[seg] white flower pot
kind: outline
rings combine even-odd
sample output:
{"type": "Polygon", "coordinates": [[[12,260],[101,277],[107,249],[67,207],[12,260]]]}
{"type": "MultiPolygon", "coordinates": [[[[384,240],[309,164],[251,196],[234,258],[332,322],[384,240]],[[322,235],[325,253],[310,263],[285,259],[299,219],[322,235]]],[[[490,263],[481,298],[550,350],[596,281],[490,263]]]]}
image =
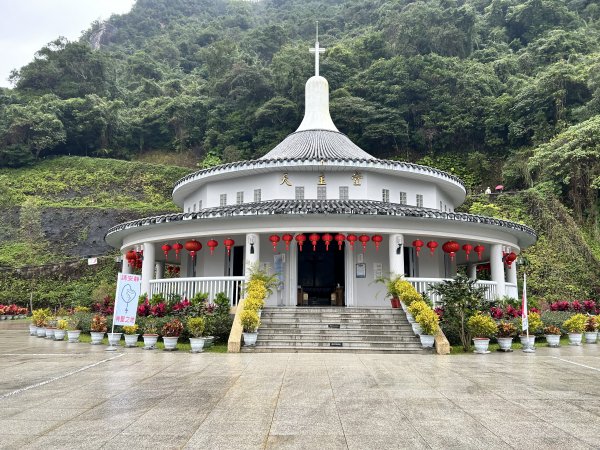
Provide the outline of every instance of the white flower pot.
{"type": "Polygon", "coordinates": [[[258,333],[256,332],[243,332],[244,341],[244,345],[247,346],[254,346],[256,343],[258,333]]]}
{"type": "Polygon", "coordinates": [[[54,334],[55,330],[54,328],[46,328],[46,338],[48,339],[52,339],[54,338],[54,334]]]}
{"type": "Polygon", "coordinates": [[[486,338],[473,338],[473,340],[475,348],[474,352],[480,354],[485,354],[490,352],[488,350],[490,339],[486,338]]]}
{"type": "Polygon", "coordinates": [[[121,333],[107,333],[108,337],[108,342],[110,346],[118,346],[121,339],[121,333]]]}
{"type": "Polygon", "coordinates": [[[594,332],[585,332],[585,343],[589,344],[596,343],[598,335],[598,332],[596,331],[594,332]]]}
{"type": "Polygon", "coordinates": [[[37,337],[44,338],[46,335],[46,329],[43,327],[37,327],[37,337]]]}
{"type": "Polygon", "coordinates": [[[422,333],[422,329],[420,325],[416,322],[415,322],[411,324],[412,326],[413,331],[415,335],[419,335],[422,333]]]}
{"type": "Polygon", "coordinates": [[[530,334],[529,338],[526,336],[519,336],[523,349],[529,348],[532,349],[535,347],[535,336],[530,334]]]}
{"type": "Polygon", "coordinates": [[[54,339],[58,341],[63,341],[65,337],[66,331],[67,330],[56,329],[54,332],[54,339]]]}
{"type": "Polygon", "coordinates": [[[497,339],[499,346],[502,351],[507,351],[511,350],[513,338],[511,337],[498,337],[497,339]]]}
{"type": "Polygon", "coordinates": [[[428,335],[420,334],[419,337],[423,348],[432,348],[434,345],[435,341],[435,337],[432,335],[428,335]]]}
{"type": "Polygon", "coordinates": [[[561,335],[545,335],[545,337],[549,347],[555,348],[560,346],[560,341],[561,335]]]}
{"type": "Polygon", "coordinates": [[[583,334],[581,333],[568,333],[569,339],[569,345],[576,346],[582,345],[581,344],[583,334]]]}
{"type": "Polygon", "coordinates": [[[260,319],[262,315],[262,309],[258,309],[257,312],[257,314],[259,318],[260,319]]]}
{"type": "Polygon", "coordinates": [[[33,325],[29,325],[29,334],[32,336],[37,336],[37,326],[33,325]]]}
{"type": "Polygon", "coordinates": [[[81,330],[68,330],[67,332],[68,342],[71,343],[78,343],[81,332],[81,330]]]}
{"type": "Polygon", "coordinates": [[[415,320],[413,316],[408,312],[406,312],[406,317],[410,324],[411,322],[411,324],[415,323],[415,320]]]}
{"type": "Polygon", "coordinates": [[[91,344],[94,345],[98,345],[102,344],[102,341],[104,337],[105,333],[103,332],[92,332],[94,331],[90,332],[91,338],[91,344]]]}
{"type": "Polygon", "coordinates": [[[171,351],[176,349],[177,341],[178,341],[178,337],[169,337],[163,336],[164,347],[164,351],[165,350],[171,351]]]}
{"type": "Polygon", "coordinates": [[[149,350],[155,349],[156,344],[158,339],[158,334],[144,334],[143,337],[144,345],[144,349],[149,350]]]}
{"type": "Polygon", "coordinates": [[[6,320],[7,318],[7,316],[5,315],[1,315],[0,318],[0,320],[6,320]]]}
{"type": "Polygon", "coordinates": [[[191,352],[194,353],[198,353],[203,351],[204,343],[204,338],[189,338],[191,347],[191,352]]]}
{"type": "Polygon", "coordinates": [[[129,347],[129,348],[138,346],[137,345],[137,341],[138,341],[139,334],[126,334],[124,335],[125,343],[125,347],[129,347]]]}

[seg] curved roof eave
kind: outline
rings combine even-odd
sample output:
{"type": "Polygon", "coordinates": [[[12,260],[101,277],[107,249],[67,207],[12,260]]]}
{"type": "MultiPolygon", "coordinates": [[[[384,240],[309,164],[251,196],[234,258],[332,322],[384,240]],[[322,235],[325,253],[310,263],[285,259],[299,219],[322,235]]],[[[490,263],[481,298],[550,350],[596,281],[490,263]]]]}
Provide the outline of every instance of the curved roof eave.
{"type": "MultiPolygon", "coordinates": [[[[519,234],[524,242],[523,247],[534,244],[537,239],[537,234],[532,228],[518,223],[490,217],[458,212],[443,212],[438,210],[383,202],[364,200],[273,200],[269,201],[203,209],[193,213],[185,213],[169,214],[144,218],[123,223],[111,228],[105,236],[105,241],[114,236],[118,242],[118,236],[132,229],[182,221],[231,217],[268,216],[266,215],[293,214],[303,215],[316,214],[373,215],[418,218],[438,220],[447,220],[501,227],[519,234]]],[[[109,245],[118,246],[109,242],[109,245]]]]}

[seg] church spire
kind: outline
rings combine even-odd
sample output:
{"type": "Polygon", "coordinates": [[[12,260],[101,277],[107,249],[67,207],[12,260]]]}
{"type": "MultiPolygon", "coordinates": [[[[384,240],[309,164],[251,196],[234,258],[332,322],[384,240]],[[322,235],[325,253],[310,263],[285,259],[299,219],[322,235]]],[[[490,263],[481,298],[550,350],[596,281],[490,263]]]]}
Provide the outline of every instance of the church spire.
{"type": "Polygon", "coordinates": [[[305,114],[302,122],[296,131],[313,130],[323,130],[338,131],[331,118],[329,110],[329,89],[327,80],[319,75],[319,55],[325,52],[325,49],[319,46],[318,35],[318,23],[317,21],[315,47],[309,49],[310,53],[315,53],[315,75],[308,80],[305,87],[305,114]]]}

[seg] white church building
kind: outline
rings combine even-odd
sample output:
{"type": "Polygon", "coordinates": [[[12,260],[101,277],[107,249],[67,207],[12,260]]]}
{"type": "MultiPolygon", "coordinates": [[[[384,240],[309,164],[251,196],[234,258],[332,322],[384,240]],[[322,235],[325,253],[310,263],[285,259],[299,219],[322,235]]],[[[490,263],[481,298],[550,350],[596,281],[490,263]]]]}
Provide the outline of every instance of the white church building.
{"type": "Polygon", "coordinates": [[[240,297],[241,287],[250,266],[258,264],[281,279],[281,287],[268,299],[267,306],[301,306],[377,307],[389,306],[383,284],[373,282],[377,277],[401,273],[421,292],[428,292],[430,287],[456,275],[458,267],[464,266],[469,277],[477,278],[479,264],[489,268],[489,280],[477,282],[486,286],[488,299],[510,296],[518,299],[516,264],[508,261],[537,240],[534,230],[518,223],[454,211],[466,198],[465,186],[457,177],[433,168],[405,162],[377,159],[360,148],[336,128],[329,112],[329,89],[327,80],[319,75],[318,61],[320,52],[317,41],[315,49],[316,74],[306,82],[305,116],[297,130],[260,159],[225,164],[191,173],[174,185],[173,199],[183,212],[139,219],[117,225],[107,232],[106,241],[123,253],[123,272],[131,273],[128,256],[141,254],[142,290],[150,295],[176,293],[188,298],[199,292],[208,292],[211,298],[218,292],[226,292],[235,307],[240,297]],[[184,248],[197,249],[194,256],[184,248]]]}

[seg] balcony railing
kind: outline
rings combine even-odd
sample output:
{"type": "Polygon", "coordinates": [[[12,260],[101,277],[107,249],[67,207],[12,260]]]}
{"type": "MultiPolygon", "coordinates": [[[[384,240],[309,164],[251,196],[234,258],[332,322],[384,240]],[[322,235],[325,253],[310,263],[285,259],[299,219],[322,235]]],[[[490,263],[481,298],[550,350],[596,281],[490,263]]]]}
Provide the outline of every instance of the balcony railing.
{"type": "Polygon", "coordinates": [[[242,275],[232,277],[207,277],[185,278],[160,279],[150,280],[150,296],[160,293],[167,297],[173,294],[179,295],[183,298],[191,298],[198,293],[208,293],[208,298],[212,302],[218,293],[223,292],[230,300],[231,306],[237,306],[242,294],[243,283],[245,279],[242,275]]]}
{"type": "MultiPolygon", "coordinates": [[[[419,293],[426,293],[433,303],[434,307],[443,303],[441,296],[433,292],[431,288],[434,286],[441,284],[445,281],[451,281],[451,279],[441,278],[406,278],[415,288],[419,293]]],[[[497,296],[496,282],[482,280],[478,280],[475,285],[486,287],[485,296],[486,300],[494,300],[497,296]]]]}

